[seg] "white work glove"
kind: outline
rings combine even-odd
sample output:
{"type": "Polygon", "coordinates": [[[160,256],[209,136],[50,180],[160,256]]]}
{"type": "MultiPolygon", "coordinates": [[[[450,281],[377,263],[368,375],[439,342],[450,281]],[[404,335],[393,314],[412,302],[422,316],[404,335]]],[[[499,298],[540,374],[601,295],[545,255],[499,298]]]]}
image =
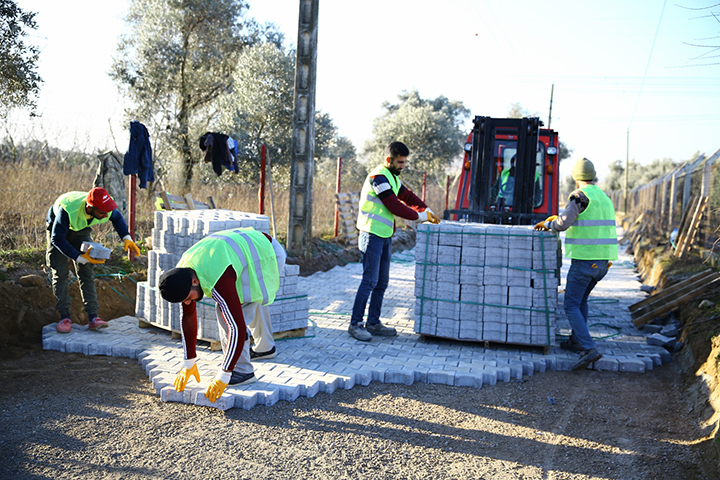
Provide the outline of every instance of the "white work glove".
{"type": "Polygon", "coordinates": [[[418,214],[418,219],[417,221],[421,223],[423,222],[427,222],[428,220],[428,209],[424,210],[426,211],[420,212],[418,214]]]}

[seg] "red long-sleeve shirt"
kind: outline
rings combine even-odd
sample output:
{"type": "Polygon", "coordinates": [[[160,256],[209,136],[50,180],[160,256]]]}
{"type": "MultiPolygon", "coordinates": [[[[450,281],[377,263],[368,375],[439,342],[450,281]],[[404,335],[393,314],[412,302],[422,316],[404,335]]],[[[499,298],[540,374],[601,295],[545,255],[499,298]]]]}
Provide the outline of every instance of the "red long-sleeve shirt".
{"type": "Polygon", "coordinates": [[[373,176],[370,184],[378,197],[392,214],[408,220],[418,220],[418,212],[424,211],[428,206],[408,188],[401,184],[397,196],[393,192],[388,180],[384,175],[373,176]]]}
{"type": "MultiPolygon", "coordinates": [[[[212,297],[216,301],[228,328],[228,333],[224,355],[221,368],[226,371],[232,371],[242,352],[246,338],[246,325],[242,310],[242,304],[238,296],[236,282],[237,278],[236,273],[232,266],[229,266],[220,278],[212,291],[212,297]]],[[[181,324],[183,345],[186,359],[196,358],[196,347],[198,326],[196,308],[196,302],[192,301],[189,305],[183,303],[183,315],[181,324]]]]}

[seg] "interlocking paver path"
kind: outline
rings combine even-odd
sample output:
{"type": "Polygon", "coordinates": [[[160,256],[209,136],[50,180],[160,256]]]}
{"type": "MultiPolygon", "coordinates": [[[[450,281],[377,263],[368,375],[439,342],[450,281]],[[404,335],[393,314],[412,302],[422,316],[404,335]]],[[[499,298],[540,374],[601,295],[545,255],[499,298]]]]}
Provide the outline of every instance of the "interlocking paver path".
{"type": "MultiPolygon", "coordinates": [[[[216,373],[222,353],[210,351],[207,344],[199,342],[198,357],[201,383],[189,382],[185,392],[177,393],[172,386],[176,374],[182,367],[183,354],[181,340],[172,340],[169,332],[154,328],[139,328],[136,317],[128,316],[112,320],[108,328],[92,332],[83,326],[74,325],[70,334],[58,334],[53,323],[43,330],[43,348],[67,352],[137,358],[163,401],[175,401],[210,406],[222,409],[239,408],[249,409],[256,405],[270,406],[281,400],[293,401],[300,396],[312,397],[319,392],[328,393],[374,382],[407,384],[432,383],[478,388],[550,370],[569,370],[578,356],[552,346],[545,355],[542,348],[497,344],[471,343],[421,337],[414,333],[414,251],[393,254],[390,285],[386,293],[382,316],[383,322],[397,328],[399,336],[392,338],[374,337],[370,343],[360,342],[346,334],[353,300],[362,275],[362,267],[358,262],[300,279],[299,291],[308,293],[310,304],[310,323],[305,338],[277,341],[278,355],[273,359],[254,363],[259,382],[237,387],[230,387],[213,405],[204,396],[205,389],[216,373]]],[[[594,365],[594,369],[642,373],[670,360],[670,354],[664,348],[646,345],[645,335],[632,324],[627,307],[647,296],[640,289],[631,256],[621,252],[621,257],[591,295],[591,333],[598,338],[598,347],[604,357],[594,365]]],[[[558,317],[558,335],[569,335],[569,326],[561,306],[558,317]]],[[[570,262],[565,259],[562,277],[564,282],[570,262]]]]}

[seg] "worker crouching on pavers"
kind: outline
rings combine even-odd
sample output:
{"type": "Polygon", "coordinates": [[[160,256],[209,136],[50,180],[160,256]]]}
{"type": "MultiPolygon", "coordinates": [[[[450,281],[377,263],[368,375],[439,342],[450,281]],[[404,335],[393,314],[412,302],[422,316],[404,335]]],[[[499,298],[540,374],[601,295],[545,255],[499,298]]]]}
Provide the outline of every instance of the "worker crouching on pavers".
{"type": "Polygon", "coordinates": [[[184,356],[184,366],[176,377],[174,384],[177,391],[182,393],[191,375],[200,383],[199,372],[196,363],[196,348],[198,324],[195,303],[207,295],[215,300],[217,320],[224,354],[220,368],[204,394],[212,403],[218,399],[228,385],[248,384],[256,381],[251,359],[269,359],[276,355],[268,304],[272,303],[279,288],[279,273],[284,268],[286,256],[284,249],[274,238],[250,228],[219,231],[201,240],[183,254],[176,267],[163,274],[160,279],[159,290],[165,300],[172,303],[182,303],[183,312],[181,327],[184,356]],[[249,327],[256,342],[254,350],[250,348],[246,319],[252,319],[249,327]]]}
{"type": "Polygon", "coordinates": [[[575,163],[572,172],[573,178],[576,182],[577,189],[570,194],[566,208],[557,216],[552,216],[536,225],[535,229],[555,232],[566,231],[565,246],[566,255],[572,259],[566,281],[564,305],[572,330],[570,340],[561,343],[561,348],[581,354],[578,360],[573,366],[573,370],[584,369],[602,357],[588,329],[588,297],[595,286],[606,274],[612,261],[618,258],[618,246],[616,230],[615,211],[611,200],[595,183],[596,172],[591,161],[583,157],[575,163]]]}
{"type": "Polygon", "coordinates": [[[371,171],[364,182],[360,197],[357,225],[359,232],[358,246],[362,253],[363,277],[357,292],[352,312],[351,321],[348,331],[351,336],[362,341],[371,341],[372,335],[387,336],[396,336],[396,328],[384,326],[379,319],[385,291],[388,285],[392,250],[392,239],[395,229],[394,220],[396,216],[410,220],[441,222],[420,198],[402,184],[398,177],[406,165],[409,150],[405,144],[395,141],[386,146],[384,163],[371,171]],[[370,301],[366,326],[363,326],[363,317],[369,297],[370,301]]]}
{"type": "Polygon", "coordinates": [[[53,292],[56,299],[56,307],[60,314],[61,318],[56,327],[58,332],[67,333],[71,331],[71,304],[68,290],[69,282],[69,268],[68,259],[72,259],[75,263],[81,294],[89,321],[88,329],[106,328],[109,324],[98,317],[98,303],[94,280],[93,264],[104,264],[105,259],[95,259],[90,256],[91,247],[84,253],[80,253],[82,242],[91,242],[91,226],[111,221],[116,231],[124,242],[124,250],[132,249],[138,256],[141,252],[129,234],[127,226],[114,201],[105,189],[97,187],[87,192],[69,192],[60,196],[50,208],[47,215],[47,238],[46,261],[52,273],[52,282],[53,292]]]}

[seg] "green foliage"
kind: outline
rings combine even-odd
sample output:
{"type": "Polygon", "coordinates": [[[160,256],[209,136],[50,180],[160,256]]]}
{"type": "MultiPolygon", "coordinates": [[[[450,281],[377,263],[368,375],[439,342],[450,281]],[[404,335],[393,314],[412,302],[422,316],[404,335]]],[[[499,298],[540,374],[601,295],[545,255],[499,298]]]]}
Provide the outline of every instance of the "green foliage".
{"type": "MultiPolygon", "coordinates": [[[[646,165],[642,165],[632,159],[628,163],[628,189],[631,190],[640,185],[648,183],[680,165],[668,158],[661,160],[656,159],[651,163],[646,165]]],[[[610,173],[605,179],[601,186],[605,191],[624,190],[625,186],[625,162],[621,160],[616,160],[609,165],[610,173]]]]}
{"type": "MultiPolygon", "coordinates": [[[[234,76],[234,90],[220,104],[221,113],[220,126],[238,140],[239,149],[240,177],[248,181],[256,181],[259,174],[260,150],[263,143],[267,146],[272,166],[274,184],[281,188],[289,185],[294,95],[295,61],[295,51],[284,51],[281,46],[271,43],[263,43],[245,49],[240,56],[234,76]]],[[[334,181],[336,169],[334,165],[338,156],[343,157],[349,171],[354,171],[356,162],[355,148],[347,138],[338,136],[337,129],[329,115],[321,111],[315,111],[315,154],[316,160],[315,181],[334,181]]]]}
{"type": "Polygon", "coordinates": [[[42,81],[36,70],[39,57],[39,48],[25,44],[24,39],[27,35],[26,28],[36,30],[37,26],[34,18],[36,13],[26,12],[19,8],[14,0],[0,0],[0,117],[6,116],[9,110],[16,107],[23,108],[27,107],[34,112],[39,91],[39,86],[42,81]]]}
{"type": "Polygon", "coordinates": [[[197,140],[216,116],[216,101],[232,90],[234,73],[242,50],[264,38],[276,42],[282,42],[282,36],[270,24],[260,28],[255,21],[244,18],[249,5],[241,0],[131,0],[126,20],[130,32],[121,38],[110,74],[135,105],[127,112],[128,118],[142,121],[156,137],[155,150],[156,157],[177,162],[184,189],[193,176],[193,165],[201,160],[197,140]]]}
{"type": "Polygon", "coordinates": [[[417,90],[401,92],[398,96],[399,101],[396,105],[385,101],[382,106],[386,113],[374,120],[373,137],[366,142],[362,153],[366,160],[370,169],[384,160],[384,149],[392,140],[400,141],[406,144],[410,150],[409,166],[405,169],[403,176],[416,186],[420,185],[423,172],[427,172],[430,179],[444,185],[446,172],[453,161],[463,153],[463,147],[467,134],[462,127],[471,112],[459,101],[453,101],[441,96],[433,100],[421,98],[417,90]]]}

